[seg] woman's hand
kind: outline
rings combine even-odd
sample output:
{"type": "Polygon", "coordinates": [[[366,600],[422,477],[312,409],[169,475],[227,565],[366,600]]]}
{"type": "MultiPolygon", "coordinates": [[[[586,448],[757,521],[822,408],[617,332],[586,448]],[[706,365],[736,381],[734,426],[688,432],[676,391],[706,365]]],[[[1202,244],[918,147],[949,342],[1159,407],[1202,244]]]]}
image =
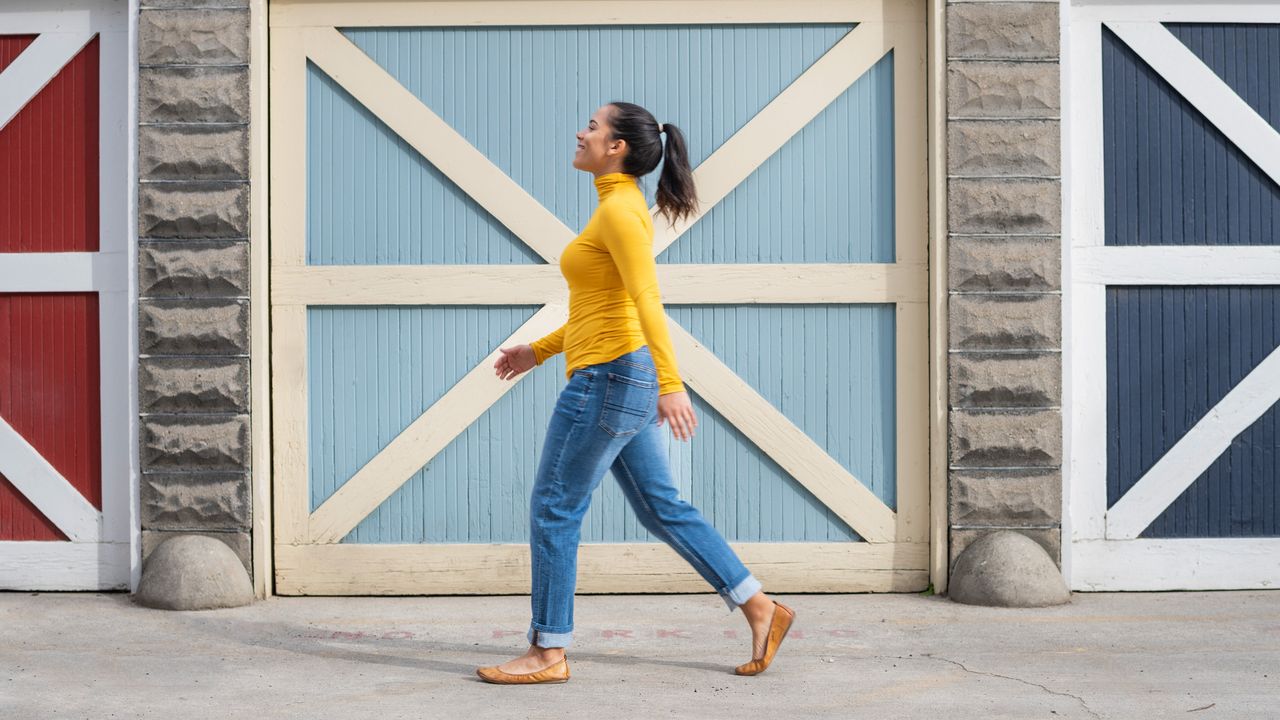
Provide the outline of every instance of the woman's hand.
{"type": "Polygon", "coordinates": [[[698,424],[687,391],[679,391],[660,395],[658,399],[658,426],[667,421],[673,433],[678,440],[687,440],[693,436],[694,429],[698,424]]]}
{"type": "Polygon", "coordinates": [[[530,344],[522,344],[508,348],[499,348],[502,354],[494,364],[495,372],[499,378],[506,380],[529,370],[536,366],[536,357],[530,344]]]}

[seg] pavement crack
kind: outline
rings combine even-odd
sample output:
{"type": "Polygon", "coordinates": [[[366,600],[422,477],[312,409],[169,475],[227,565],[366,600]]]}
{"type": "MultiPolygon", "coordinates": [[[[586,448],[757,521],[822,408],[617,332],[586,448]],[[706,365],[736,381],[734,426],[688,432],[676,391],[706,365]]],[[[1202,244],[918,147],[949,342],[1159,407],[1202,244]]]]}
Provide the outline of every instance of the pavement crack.
{"type": "Polygon", "coordinates": [[[1074,694],[1053,690],[1044,685],[1012,676],[997,673],[974,670],[958,661],[928,653],[922,653],[921,656],[949,663],[958,667],[967,673],[988,676],[1010,680],[1040,689],[1051,694],[1075,699],[1090,716],[1101,720],[1101,716],[1089,707],[1082,697],[1074,694]]]}

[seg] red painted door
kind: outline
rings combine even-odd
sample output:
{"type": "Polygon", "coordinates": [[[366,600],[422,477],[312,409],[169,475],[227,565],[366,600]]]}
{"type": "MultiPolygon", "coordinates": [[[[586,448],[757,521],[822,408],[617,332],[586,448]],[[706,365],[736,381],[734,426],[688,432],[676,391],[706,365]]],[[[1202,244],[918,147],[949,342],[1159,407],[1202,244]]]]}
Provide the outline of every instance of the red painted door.
{"type": "MultiPolygon", "coordinates": [[[[101,507],[101,448],[98,356],[98,304],[95,292],[74,293],[0,293],[0,418],[29,444],[100,511],[101,507]]],[[[98,87],[99,63],[97,38],[84,47],[0,131],[0,253],[92,252],[98,250],[98,87]]],[[[68,540],[67,536],[0,472],[0,540],[68,540]]],[[[0,36],[0,74],[37,39],[33,35],[0,36]]]]}
{"type": "Polygon", "coordinates": [[[136,431],[130,395],[133,348],[128,277],[130,254],[128,140],[128,13],[121,3],[90,0],[66,7],[56,1],[6,3],[0,10],[0,237],[0,589],[125,589],[137,582],[137,515],[130,494],[136,431]]]}

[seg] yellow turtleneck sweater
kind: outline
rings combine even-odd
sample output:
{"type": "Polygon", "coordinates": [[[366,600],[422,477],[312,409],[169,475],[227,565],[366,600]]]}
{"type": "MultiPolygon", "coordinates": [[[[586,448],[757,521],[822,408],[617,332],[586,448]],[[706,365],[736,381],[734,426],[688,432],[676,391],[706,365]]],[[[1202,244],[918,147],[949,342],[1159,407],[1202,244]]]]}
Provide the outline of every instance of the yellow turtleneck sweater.
{"type": "Polygon", "coordinates": [[[653,247],[652,217],[634,176],[610,172],[594,179],[600,204],[583,230],[565,249],[558,264],[570,290],[568,323],[531,344],[538,366],[555,353],[565,352],[568,379],[575,369],[612,360],[647,344],[653,357],[659,380],[659,395],[685,390],[678,372],[659,291],[653,247]]]}

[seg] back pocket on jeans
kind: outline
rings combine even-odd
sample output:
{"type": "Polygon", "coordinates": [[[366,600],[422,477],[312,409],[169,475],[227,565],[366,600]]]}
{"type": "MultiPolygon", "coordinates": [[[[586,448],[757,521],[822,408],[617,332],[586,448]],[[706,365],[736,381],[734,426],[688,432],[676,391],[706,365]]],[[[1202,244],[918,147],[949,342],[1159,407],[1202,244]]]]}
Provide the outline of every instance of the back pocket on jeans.
{"type": "Polygon", "coordinates": [[[618,437],[637,434],[655,409],[659,385],[657,381],[651,381],[610,372],[607,375],[605,396],[599,426],[613,436],[618,437]]]}

